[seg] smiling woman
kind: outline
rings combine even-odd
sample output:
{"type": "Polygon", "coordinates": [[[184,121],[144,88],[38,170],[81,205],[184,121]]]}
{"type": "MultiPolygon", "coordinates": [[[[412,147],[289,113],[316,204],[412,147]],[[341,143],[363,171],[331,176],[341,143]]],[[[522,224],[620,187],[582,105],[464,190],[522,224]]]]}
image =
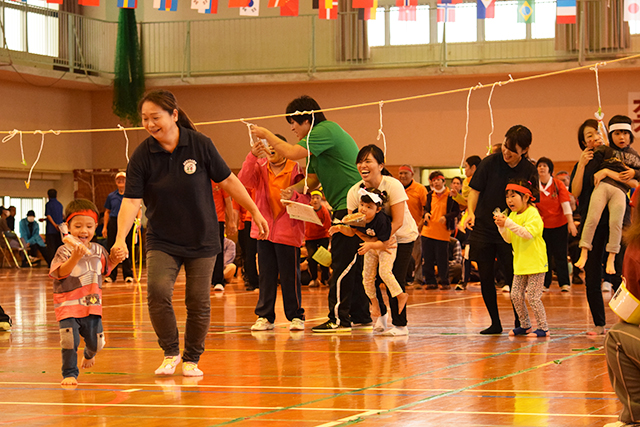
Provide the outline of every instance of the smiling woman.
{"type": "Polygon", "coordinates": [[[147,235],[148,297],[149,315],[165,357],[160,367],[155,371],[156,375],[172,375],[180,361],[179,338],[175,313],[171,302],[175,281],[181,266],[185,265],[187,314],[183,371],[183,376],[202,376],[203,372],[197,367],[210,321],[210,282],[216,258],[221,250],[215,205],[212,196],[212,180],[251,213],[259,231],[258,238],[264,239],[268,233],[268,225],[242,184],[230,170],[208,137],[196,131],[190,119],[179,107],[173,94],[165,90],[156,90],[146,94],[139,104],[143,125],[150,135],[135,151],[128,166],[126,187],[118,218],[118,233],[113,248],[128,252],[125,240],[143,199],[147,207],[148,228],[147,235]]]}

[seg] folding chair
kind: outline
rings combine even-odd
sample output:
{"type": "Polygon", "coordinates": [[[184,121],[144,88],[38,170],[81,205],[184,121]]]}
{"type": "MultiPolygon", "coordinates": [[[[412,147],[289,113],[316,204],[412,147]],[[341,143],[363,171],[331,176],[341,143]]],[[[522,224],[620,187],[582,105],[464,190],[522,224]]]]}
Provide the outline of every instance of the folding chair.
{"type": "Polygon", "coordinates": [[[13,249],[12,249],[5,233],[2,233],[3,237],[6,247],[3,248],[3,255],[4,257],[7,261],[10,266],[11,266],[11,264],[6,253],[7,251],[10,252],[12,258],[17,268],[21,268],[15,256],[13,249]]]}

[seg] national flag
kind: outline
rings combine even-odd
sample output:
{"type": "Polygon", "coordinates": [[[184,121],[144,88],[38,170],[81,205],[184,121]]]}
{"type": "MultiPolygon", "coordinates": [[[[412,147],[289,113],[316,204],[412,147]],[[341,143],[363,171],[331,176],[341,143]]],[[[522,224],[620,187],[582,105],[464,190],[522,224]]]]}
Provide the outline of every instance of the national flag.
{"type": "Polygon", "coordinates": [[[208,2],[209,4],[208,8],[203,10],[199,9],[198,11],[199,13],[208,14],[217,14],[218,4],[218,0],[210,0],[208,2]]]}
{"type": "Polygon", "coordinates": [[[576,24],[576,0],[557,0],[557,13],[556,24],[576,24]]]}
{"type": "Polygon", "coordinates": [[[418,0],[396,0],[396,5],[397,7],[408,6],[417,6],[418,4],[418,0]]]}
{"type": "MultiPolygon", "coordinates": [[[[117,5],[117,7],[122,8],[128,8],[133,9],[137,8],[137,0],[118,0],[117,5]]],[[[62,3],[62,1],[59,2],[62,3]]]]}
{"type": "Polygon", "coordinates": [[[352,8],[356,9],[360,9],[369,8],[373,7],[373,0],[352,0],[352,8]]]}
{"type": "Polygon", "coordinates": [[[270,8],[277,7],[281,7],[289,0],[269,0],[268,7],[270,8]]]}
{"type": "Polygon", "coordinates": [[[99,6],[100,4],[100,0],[78,0],[78,4],[84,6],[99,6]]]}
{"type": "Polygon", "coordinates": [[[624,0],[624,21],[640,20],[640,0],[624,0]]]}
{"type": "Polygon", "coordinates": [[[373,7],[369,8],[358,9],[358,19],[361,20],[375,20],[376,18],[376,13],[378,5],[378,0],[373,0],[373,7]]]}
{"type": "Polygon", "coordinates": [[[535,11],[535,4],[534,0],[518,0],[518,11],[517,22],[522,23],[534,23],[535,11]]]}
{"type": "Polygon", "coordinates": [[[154,0],[154,7],[155,9],[157,4],[157,9],[161,11],[177,11],[178,4],[178,0],[160,0],[159,5],[156,0],[154,0]]]}
{"type": "Polygon", "coordinates": [[[491,19],[495,18],[495,0],[477,0],[477,19],[491,19]]]}
{"type": "Polygon", "coordinates": [[[47,3],[58,4],[63,4],[63,0],[46,0],[47,3]]]}
{"type": "Polygon", "coordinates": [[[235,7],[239,8],[242,7],[246,7],[249,5],[250,1],[251,0],[229,0],[228,7],[230,8],[235,7]]]}
{"type": "Polygon", "coordinates": [[[399,6],[399,11],[398,20],[401,21],[416,21],[417,19],[417,15],[416,6],[401,6],[400,8],[399,6]]]}
{"type": "Polygon", "coordinates": [[[210,0],[191,0],[191,9],[194,9],[199,11],[201,10],[205,10],[209,8],[210,0]]]}
{"type": "Polygon", "coordinates": [[[259,16],[259,0],[250,0],[249,6],[240,8],[239,15],[242,16],[259,16]]]}
{"type": "Polygon", "coordinates": [[[299,4],[299,0],[289,0],[281,7],[280,8],[280,16],[298,16],[299,4]]]}
{"type": "Polygon", "coordinates": [[[449,1],[445,0],[438,0],[437,9],[437,22],[455,22],[455,5],[449,1]]]}
{"type": "Polygon", "coordinates": [[[337,19],[338,15],[338,0],[332,0],[331,4],[331,8],[321,7],[326,6],[324,1],[321,1],[319,12],[319,18],[322,19],[329,20],[333,19],[337,19]]]}

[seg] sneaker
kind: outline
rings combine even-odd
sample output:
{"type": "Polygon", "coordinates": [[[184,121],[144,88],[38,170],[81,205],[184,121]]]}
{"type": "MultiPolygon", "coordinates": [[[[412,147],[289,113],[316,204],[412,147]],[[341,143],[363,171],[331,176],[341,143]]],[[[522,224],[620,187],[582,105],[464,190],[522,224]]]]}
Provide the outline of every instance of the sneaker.
{"type": "Polygon", "coordinates": [[[308,286],[311,288],[319,287],[319,283],[315,280],[312,280],[309,284],[308,286]]]}
{"type": "Polygon", "coordinates": [[[265,318],[260,317],[260,319],[259,317],[253,326],[252,324],[251,330],[256,331],[262,331],[271,330],[275,328],[274,324],[270,322],[265,318]]]}
{"type": "Polygon", "coordinates": [[[350,332],[351,330],[351,326],[343,326],[336,323],[330,320],[320,325],[318,325],[312,328],[312,332],[317,333],[329,333],[350,332]]]}
{"type": "Polygon", "coordinates": [[[214,286],[213,290],[219,292],[223,292],[224,290],[225,289],[223,284],[219,283],[214,286]]]}
{"type": "Polygon", "coordinates": [[[562,292],[570,292],[570,285],[563,285],[560,287],[561,291],[562,292]]]}
{"type": "Polygon", "coordinates": [[[384,332],[387,328],[387,321],[389,316],[389,312],[387,312],[384,316],[380,316],[376,321],[375,325],[373,329],[376,332],[384,332]]]}
{"type": "Polygon", "coordinates": [[[131,277],[127,277],[126,279],[125,277],[125,282],[128,283],[133,283],[134,281],[135,280],[131,277]]]}
{"type": "Polygon", "coordinates": [[[289,329],[291,331],[303,331],[304,329],[304,320],[298,318],[294,318],[291,322],[289,329]]]}
{"type": "Polygon", "coordinates": [[[5,322],[0,322],[0,331],[10,331],[12,325],[10,320],[5,322]]]}
{"type": "Polygon", "coordinates": [[[464,290],[464,288],[462,284],[460,283],[459,283],[455,285],[455,290],[464,290]]]}
{"type": "Polygon", "coordinates": [[[408,335],[408,330],[407,326],[403,326],[401,327],[397,326],[393,326],[393,327],[385,331],[380,335],[385,336],[404,336],[408,335]]]}
{"type": "Polygon", "coordinates": [[[373,323],[371,322],[367,322],[369,323],[352,323],[352,330],[372,330],[373,328],[373,323]]]}
{"type": "Polygon", "coordinates": [[[200,377],[204,375],[202,371],[199,369],[197,364],[193,362],[184,362],[182,366],[182,370],[183,376],[188,377],[200,377]]]}
{"type": "Polygon", "coordinates": [[[572,284],[580,285],[584,284],[584,282],[582,278],[578,275],[574,275],[572,278],[572,284]]]}
{"type": "Polygon", "coordinates": [[[543,286],[543,293],[546,293],[550,291],[550,288],[549,288],[545,286],[543,286]]]}
{"type": "Polygon", "coordinates": [[[105,279],[104,277],[104,282],[107,283],[112,283],[113,281],[110,277],[106,277],[105,279]]]}
{"type": "Polygon", "coordinates": [[[502,288],[502,292],[505,293],[510,293],[510,289],[508,285],[504,285],[502,288]]]}
{"type": "Polygon", "coordinates": [[[612,288],[612,284],[610,282],[604,281],[601,286],[602,293],[603,292],[611,292],[612,288]]]}
{"type": "Polygon", "coordinates": [[[172,375],[175,371],[177,366],[180,362],[180,355],[176,356],[171,356],[165,357],[160,367],[155,370],[155,375],[172,375]]]}

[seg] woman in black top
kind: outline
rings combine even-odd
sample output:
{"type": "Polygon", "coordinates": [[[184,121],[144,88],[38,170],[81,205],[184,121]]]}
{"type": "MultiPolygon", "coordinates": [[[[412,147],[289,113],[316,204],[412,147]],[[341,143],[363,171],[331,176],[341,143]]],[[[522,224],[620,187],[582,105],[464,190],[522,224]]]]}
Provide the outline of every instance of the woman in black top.
{"type": "Polygon", "coordinates": [[[196,131],[194,125],[179,107],[173,94],[164,90],[156,90],[145,95],[139,104],[143,125],[151,136],[138,146],[131,158],[127,168],[127,183],[118,219],[118,233],[114,247],[128,253],[125,239],[143,200],[147,208],[148,227],[147,233],[148,303],[150,318],[165,357],[160,367],[154,372],[158,375],[172,375],[180,361],[178,329],[172,303],[173,288],[180,268],[184,264],[186,275],[185,300],[187,311],[182,370],[184,376],[203,376],[197,365],[202,353],[210,319],[210,281],[216,257],[221,251],[215,206],[213,201],[211,181],[215,181],[241,205],[251,213],[260,231],[260,239],[268,235],[267,223],[236,176],[231,172],[208,137],[196,131]]]}

